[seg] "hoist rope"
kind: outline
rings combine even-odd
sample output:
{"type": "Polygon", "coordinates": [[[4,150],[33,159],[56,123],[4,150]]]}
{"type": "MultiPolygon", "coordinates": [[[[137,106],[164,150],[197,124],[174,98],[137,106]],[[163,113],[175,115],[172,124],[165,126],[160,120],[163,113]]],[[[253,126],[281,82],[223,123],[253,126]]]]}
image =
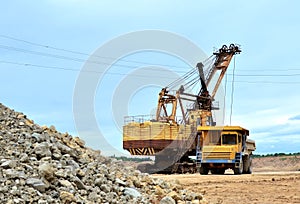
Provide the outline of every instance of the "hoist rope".
{"type": "Polygon", "coordinates": [[[234,88],[235,71],[236,64],[235,55],[234,58],[234,65],[232,75],[232,84],[231,99],[231,103],[230,118],[230,126],[231,124],[232,118],[233,106],[234,88]]]}
{"type": "Polygon", "coordinates": [[[224,100],[223,115],[223,125],[225,122],[226,108],[226,100],[227,88],[227,84],[228,76],[226,72],[225,77],[225,81],[224,96],[224,100]]]}

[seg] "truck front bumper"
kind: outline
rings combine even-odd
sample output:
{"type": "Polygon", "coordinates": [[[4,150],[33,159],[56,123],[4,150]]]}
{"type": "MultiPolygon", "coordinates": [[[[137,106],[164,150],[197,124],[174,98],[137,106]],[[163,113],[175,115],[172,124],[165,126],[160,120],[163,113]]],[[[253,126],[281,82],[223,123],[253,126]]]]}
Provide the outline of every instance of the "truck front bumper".
{"type": "Polygon", "coordinates": [[[208,163],[206,164],[211,163],[224,163],[228,164],[231,163],[235,163],[235,160],[231,160],[219,159],[204,159],[206,160],[202,160],[201,163],[208,163]]]}

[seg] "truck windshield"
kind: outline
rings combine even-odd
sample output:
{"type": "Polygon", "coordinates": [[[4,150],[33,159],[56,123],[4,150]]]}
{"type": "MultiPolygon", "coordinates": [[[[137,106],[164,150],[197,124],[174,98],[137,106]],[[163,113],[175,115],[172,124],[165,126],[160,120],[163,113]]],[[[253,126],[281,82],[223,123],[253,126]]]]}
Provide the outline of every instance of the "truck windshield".
{"type": "Polygon", "coordinates": [[[223,134],[222,137],[222,144],[237,144],[237,135],[235,134],[223,134]]]}
{"type": "Polygon", "coordinates": [[[204,141],[204,145],[220,145],[221,143],[221,136],[220,131],[208,131],[207,136],[208,137],[205,137],[204,141]]]}

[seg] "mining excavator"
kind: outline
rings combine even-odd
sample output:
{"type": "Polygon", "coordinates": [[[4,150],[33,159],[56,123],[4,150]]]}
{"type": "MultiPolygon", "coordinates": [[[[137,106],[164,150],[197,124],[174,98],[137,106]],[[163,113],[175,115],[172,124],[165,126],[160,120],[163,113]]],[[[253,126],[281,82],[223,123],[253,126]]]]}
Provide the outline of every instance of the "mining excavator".
{"type": "Polygon", "coordinates": [[[255,149],[255,142],[248,139],[249,134],[248,130],[238,126],[217,126],[212,111],[220,109],[215,99],[218,89],[230,63],[234,55],[239,54],[241,51],[239,46],[232,44],[229,46],[224,45],[211,56],[207,59],[197,65],[181,77],[162,89],[159,94],[158,99],[158,103],[155,117],[147,116],[126,116],[124,121],[123,132],[123,148],[129,151],[131,155],[155,156],[154,164],[142,164],[138,166],[139,171],[151,173],[194,173],[198,171],[202,174],[208,174],[209,171],[214,174],[223,174],[227,168],[233,169],[235,174],[247,173],[251,173],[252,164],[251,157],[252,153],[255,149]],[[194,95],[195,84],[199,84],[198,90],[194,95]],[[209,87],[212,87],[212,93],[209,92],[209,87]],[[218,74],[217,80],[213,80],[217,74],[218,74]]]}

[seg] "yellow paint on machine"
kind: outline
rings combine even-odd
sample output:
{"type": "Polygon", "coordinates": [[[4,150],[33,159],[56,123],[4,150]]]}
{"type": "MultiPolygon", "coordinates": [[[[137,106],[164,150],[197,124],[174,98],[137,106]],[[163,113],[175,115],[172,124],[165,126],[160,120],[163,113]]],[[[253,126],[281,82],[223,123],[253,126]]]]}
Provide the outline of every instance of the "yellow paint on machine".
{"type": "Polygon", "coordinates": [[[187,140],[191,133],[191,126],[189,125],[177,125],[179,124],[172,125],[168,123],[156,122],[147,121],[143,123],[132,122],[127,124],[128,125],[123,126],[123,141],[144,140],[187,140]]]}
{"type": "Polygon", "coordinates": [[[235,147],[233,146],[204,146],[203,149],[203,158],[206,159],[223,159],[230,160],[234,159],[235,155],[235,147]]]}

